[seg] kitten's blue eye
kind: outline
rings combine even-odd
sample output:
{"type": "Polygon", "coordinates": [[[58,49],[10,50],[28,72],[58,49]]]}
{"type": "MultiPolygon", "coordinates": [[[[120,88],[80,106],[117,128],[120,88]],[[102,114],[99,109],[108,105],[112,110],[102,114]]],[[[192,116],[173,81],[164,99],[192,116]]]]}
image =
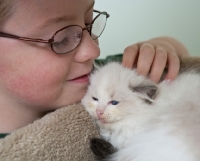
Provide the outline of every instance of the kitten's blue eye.
{"type": "Polygon", "coordinates": [[[94,97],[92,97],[93,100],[98,101],[98,99],[94,97]]]}
{"type": "Polygon", "coordinates": [[[116,105],[120,102],[116,101],[111,101],[110,103],[113,105],[116,105]]]}

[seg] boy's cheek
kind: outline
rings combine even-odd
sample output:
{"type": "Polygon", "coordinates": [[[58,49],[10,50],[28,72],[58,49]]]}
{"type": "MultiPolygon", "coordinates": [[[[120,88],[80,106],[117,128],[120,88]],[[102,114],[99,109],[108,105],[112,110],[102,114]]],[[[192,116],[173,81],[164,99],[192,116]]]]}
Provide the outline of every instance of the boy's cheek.
{"type": "Polygon", "coordinates": [[[2,77],[1,78],[1,84],[3,87],[11,97],[21,101],[23,101],[31,103],[36,103],[36,102],[40,103],[44,102],[44,103],[53,99],[56,97],[57,91],[56,91],[59,87],[58,88],[59,84],[58,80],[56,83],[56,75],[53,79],[53,76],[52,79],[49,79],[48,75],[43,74],[31,75],[33,74],[27,75],[11,75],[7,74],[2,77]]]}

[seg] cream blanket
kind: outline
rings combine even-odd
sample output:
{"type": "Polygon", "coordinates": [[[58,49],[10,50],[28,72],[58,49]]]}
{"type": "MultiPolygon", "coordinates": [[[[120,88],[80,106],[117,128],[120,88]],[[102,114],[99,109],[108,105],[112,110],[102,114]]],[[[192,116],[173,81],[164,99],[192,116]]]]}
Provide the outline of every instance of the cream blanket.
{"type": "Polygon", "coordinates": [[[78,104],[61,108],[49,114],[29,125],[12,133],[5,138],[0,140],[0,161],[95,161],[94,156],[90,148],[90,138],[96,137],[100,137],[98,129],[94,124],[91,118],[82,105],[78,104]]]}

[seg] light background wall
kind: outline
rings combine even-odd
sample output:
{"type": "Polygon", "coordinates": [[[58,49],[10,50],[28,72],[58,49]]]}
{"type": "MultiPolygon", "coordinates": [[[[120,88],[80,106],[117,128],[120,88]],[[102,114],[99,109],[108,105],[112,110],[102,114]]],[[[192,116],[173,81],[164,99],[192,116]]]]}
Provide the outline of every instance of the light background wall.
{"type": "Polygon", "coordinates": [[[104,32],[99,39],[101,51],[101,55],[100,58],[104,58],[108,55],[119,53],[122,53],[125,47],[131,44],[150,39],[159,36],[171,36],[179,40],[186,46],[190,53],[190,55],[200,55],[200,0],[95,0],[95,9],[102,11],[107,11],[110,15],[104,32]]]}

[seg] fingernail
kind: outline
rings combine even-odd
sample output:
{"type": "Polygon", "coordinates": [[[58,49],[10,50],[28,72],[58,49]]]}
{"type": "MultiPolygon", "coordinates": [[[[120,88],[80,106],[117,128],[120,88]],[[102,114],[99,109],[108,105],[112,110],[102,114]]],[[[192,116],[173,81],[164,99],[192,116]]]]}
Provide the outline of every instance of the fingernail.
{"type": "Polygon", "coordinates": [[[172,80],[171,79],[167,79],[165,80],[166,84],[170,85],[172,82],[172,80]]]}

